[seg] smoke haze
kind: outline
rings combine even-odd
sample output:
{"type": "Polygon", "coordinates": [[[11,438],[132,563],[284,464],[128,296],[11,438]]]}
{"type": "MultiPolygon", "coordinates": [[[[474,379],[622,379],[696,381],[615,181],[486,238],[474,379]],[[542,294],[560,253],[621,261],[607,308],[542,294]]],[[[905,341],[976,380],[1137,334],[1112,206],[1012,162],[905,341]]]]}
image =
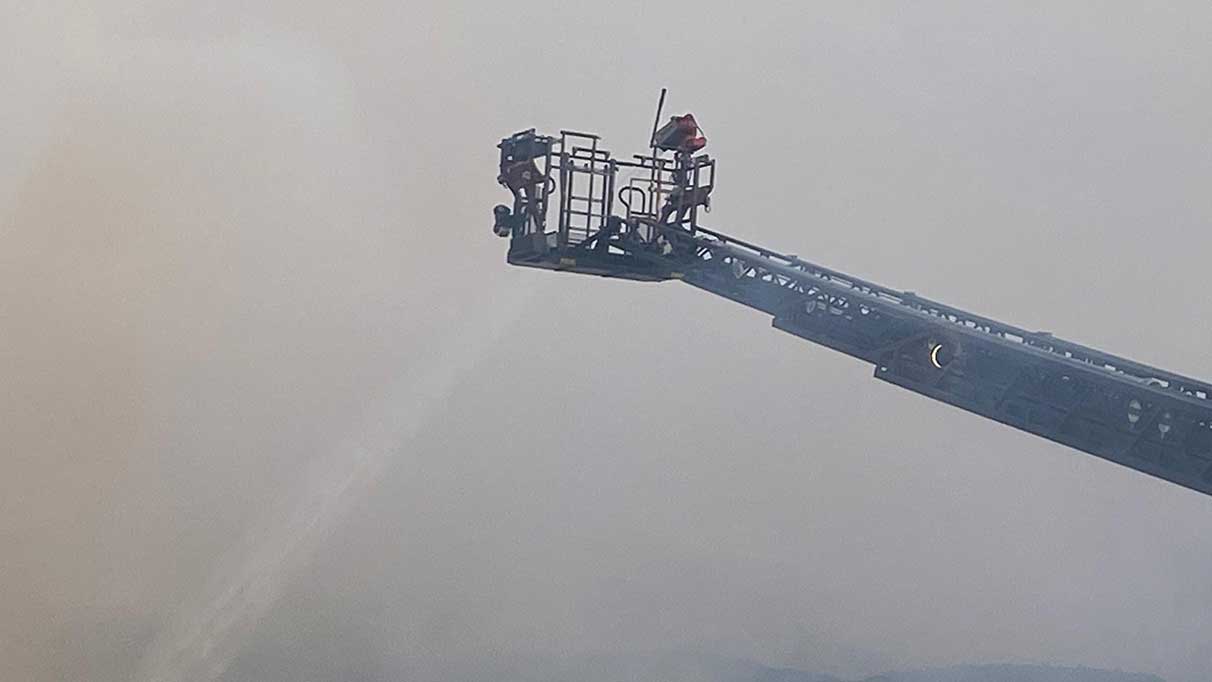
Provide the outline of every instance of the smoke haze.
{"type": "Polygon", "coordinates": [[[616,154],[640,150],[660,87],[669,86],[672,112],[694,111],[721,166],[710,226],[858,275],[1195,376],[1212,377],[1212,314],[1204,274],[1212,241],[1212,58],[1206,5],[913,3],[648,4],[367,2],[48,2],[0,8],[6,106],[0,108],[0,425],[0,678],[18,680],[436,679],[454,660],[475,680],[477,662],[687,649],[852,677],[892,669],[991,661],[1086,665],[1155,673],[1172,682],[1203,682],[1212,666],[1212,500],[872,381],[869,367],[771,330],[764,316],[677,284],[643,285],[508,269],[491,227],[497,139],[525,127],[597,130],[616,154]]]}

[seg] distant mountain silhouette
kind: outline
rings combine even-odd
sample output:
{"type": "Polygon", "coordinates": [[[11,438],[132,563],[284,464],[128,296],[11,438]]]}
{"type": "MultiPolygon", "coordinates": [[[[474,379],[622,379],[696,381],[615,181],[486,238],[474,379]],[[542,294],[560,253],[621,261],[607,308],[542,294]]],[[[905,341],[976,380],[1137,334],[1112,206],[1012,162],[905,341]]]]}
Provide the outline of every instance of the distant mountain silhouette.
{"type": "Polygon", "coordinates": [[[1002,664],[958,666],[905,672],[891,672],[860,679],[844,678],[792,668],[773,667],[754,662],[703,654],[683,653],[611,655],[579,657],[550,668],[542,664],[532,668],[514,668],[517,678],[506,674],[501,681],[552,682],[1166,682],[1157,676],[1102,670],[1084,667],[1002,664]]]}
{"type": "Polygon", "coordinates": [[[353,666],[349,660],[312,654],[306,651],[261,649],[255,654],[247,651],[224,676],[224,682],[284,682],[305,679],[368,682],[395,682],[412,679],[439,679],[451,682],[1166,682],[1157,676],[1100,670],[1091,668],[1004,664],[959,666],[904,672],[889,672],[865,678],[845,678],[798,669],[768,666],[757,662],[709,654],[680,652],[587,655],[564,658],[519,655],[473,659],[452,659],[419,668],[379,665],[370,670],[353,666]]]}
{"type": "Polygon", "coordinates": [[[890,672],[861,679],[850,679],[796,669],[772,667],[753,662],[706,655],[681,654],[616,655],[584,658],[561,666],[562,678],[571,682],[606,682],[613,680],[632,682],[1166,682],[1157,676],[1078,667],[1004,664],[969,665],[903,672],[890,672]]]}
{"type": "Polygon", "coordinates": [[[912,672],[886,673],[869,678],[862,682],[1165,682],[1160,678],[1153,675],[1117,672],[1081,667],[1060,667],[1037,665],[1004,665],[979,665],[961,666],[912,672]]]}

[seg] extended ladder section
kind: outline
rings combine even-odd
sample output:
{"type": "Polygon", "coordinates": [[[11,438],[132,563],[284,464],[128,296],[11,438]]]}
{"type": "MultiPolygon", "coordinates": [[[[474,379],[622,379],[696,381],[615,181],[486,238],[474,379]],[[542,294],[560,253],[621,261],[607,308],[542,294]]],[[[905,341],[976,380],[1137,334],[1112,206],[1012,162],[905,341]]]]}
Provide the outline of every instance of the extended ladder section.
{"type": "Polygon", "coordinates": [[[714,160],[678,153],[672,161],[655,153],[626,162],[611,159],[593,137],[590,146],[570,144],[567,132],[559,138],[545,138],[548,171],[528,194],[514,187],[515,207],[497,207],[497,233],[512,237],[508,260],[511,264],[646,281],[676,279],[772,315],[773,327],[871,363],[877,378],[974,413],[1212,496],[1212,385],[1039,332],[1033,332],[874,283],[710,230],[698,224],[698,209],[706,207],[714,181],[714,160]],[[547,231],[544,212],[549,191],[571,196],[584,188],[582,203],[561,198],[558,229],[547,231]]]}

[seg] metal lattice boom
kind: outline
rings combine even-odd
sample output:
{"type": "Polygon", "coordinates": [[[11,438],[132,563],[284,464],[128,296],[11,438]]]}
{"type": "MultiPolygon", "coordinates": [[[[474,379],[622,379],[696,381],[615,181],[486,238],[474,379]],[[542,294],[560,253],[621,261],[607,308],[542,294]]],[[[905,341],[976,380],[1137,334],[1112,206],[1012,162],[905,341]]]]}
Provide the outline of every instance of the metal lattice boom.
{"type": "MultiPolygon", "coordinates": [[[[852,276],[710,230],[698,224],[700,209],[708,210],[716,163],[698,150],[706,141],[696,136],[694,149],[664,158],[654,142],[652,154],[619,161],[600,147],[597,136],[565,131],[558,138],[539,136],[532,129],[502,140],[501,181],[514,194],[514,206],[497,206],[496,233],[510,238],[509,264],[644,281],[679,280],[771,315],[776,328],[873,364],[876,378],[997,421],[1212,496],[1212,384],[1123,358],[1040,332],[1030,331],[852,276]],[[552,194],[559,194],[559,225],[554,231],[546,229],[546,208],[552,194]],[[519,182],[521,163],[532,177],[519,182]]],[[[693,138],[693,117],[674,117],[663,132],[681,124],[693,138]]]]}

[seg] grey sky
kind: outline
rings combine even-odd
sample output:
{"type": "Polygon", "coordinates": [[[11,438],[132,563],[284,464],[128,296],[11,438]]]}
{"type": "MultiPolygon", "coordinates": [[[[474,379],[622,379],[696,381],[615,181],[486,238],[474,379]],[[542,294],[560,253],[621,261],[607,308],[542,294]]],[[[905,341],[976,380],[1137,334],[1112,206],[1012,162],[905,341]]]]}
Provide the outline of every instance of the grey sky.
{"type": "Polygon", "coordinates": [[[0,77],[8,106],[0,107],[0,444],[0,679],[125,680],[146,672],[172,633],[219,622],[198,616],[250,569],[259,605],[213,643],[190,679],[292,679],[321,664],[372,680],[454,659],[688,647],[842,674],[971,661],[1040,661],[1156,672],[1172,682],[1201,682],[1212,665],[1212,500],[872,381],[869,367],[772,330],[763,316],[679,284],[642,285],[510,269],[490,228],[497,139],[523,127],[596,129],[619,154],[643,144],[659,87],[669,86],[672,112],[694,111],[721,166],[711,226],[859,275],[1195,376],[1212,378],[1206,257],[1212,244],[1212,52],[1207,4],[1053,3],[1011,8],[1002,3],[453,3],[187,2],[51,2],[0,8],[0,77]],[[341,478],[353,451],[373,454],[364,477],[341,478]],[[321,494],[329,478],[352,483],[341,496],[321,494]]]}

